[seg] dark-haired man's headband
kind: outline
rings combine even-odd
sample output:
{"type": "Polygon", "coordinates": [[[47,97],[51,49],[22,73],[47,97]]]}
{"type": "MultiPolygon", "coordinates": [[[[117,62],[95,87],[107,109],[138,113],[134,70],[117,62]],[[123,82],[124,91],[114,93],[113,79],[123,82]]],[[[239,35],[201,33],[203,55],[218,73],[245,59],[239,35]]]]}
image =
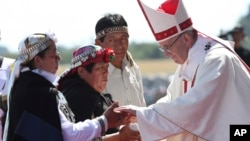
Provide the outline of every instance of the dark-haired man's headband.
{"type": "Polygon", "coordinates": [[[106,34],[114,32],[124,32],[128,33],[128,30],[126,26],[116,26],[114,27],[106,28],[100,31],[96,34],[96,38],[99,39],[105,36],[106,34]]]}

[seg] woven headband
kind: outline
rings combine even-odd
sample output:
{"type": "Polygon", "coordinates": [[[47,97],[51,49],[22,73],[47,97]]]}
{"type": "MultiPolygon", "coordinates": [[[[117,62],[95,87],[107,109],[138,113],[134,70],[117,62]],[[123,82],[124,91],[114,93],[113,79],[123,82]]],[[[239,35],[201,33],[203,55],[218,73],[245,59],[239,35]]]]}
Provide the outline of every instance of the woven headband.
{"type": "Polygon", "coordinates": [[[118,32],[124,32],[128,33],[128,30],[126,26],[116,26],[114,27],[106,28],[100,31],[96,34],[96,38],[99,39],[109,33],[118,32]]]}

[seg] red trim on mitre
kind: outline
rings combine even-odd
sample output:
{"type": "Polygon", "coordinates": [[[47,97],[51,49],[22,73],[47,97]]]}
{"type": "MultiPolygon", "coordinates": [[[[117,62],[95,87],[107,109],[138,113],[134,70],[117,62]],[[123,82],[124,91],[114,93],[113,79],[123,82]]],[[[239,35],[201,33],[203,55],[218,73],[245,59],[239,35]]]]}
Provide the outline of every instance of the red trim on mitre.
{"type": "MultiPolygon", "coordinates": [[[[148,24],[154,36],[157,41],[162,40],[171,36],[178,33],[178,28],[175,26],[172,27],[158,33],[155,33],[154,29],[144,9],[140,0],[137,0],[138,3],[148,24]]],[[[181,30],[182,31],[190,27],[192,24],[191,18],[189,18],[183,22],[179,24],[179,27],[181,30]]],[[[171,14],[171,12],[174,13],[172,12],[176,13],[173,11],[176,9],[174,9],[176,3],[177,2],[178,2],[179,5],[179,1],[177,1],[176,0],[174,5],[173,3],[172,5],[172,10],[167,12],[168,11],[164,10],[168,4],[164,3],[159,7],[158,11],[163,11],[163,12],[171,14]]],[[[172,2],[174,1],[169,1],[171,4],[171,2],[174,3],[172,2]]]]}
{"type": "Polygon", "coordinates": [[[157,41],[160,40],[164,39],[173,35],[177,33],[178,33],[177,27],[175,26],[171,27],[171,28],[164,31],[158,33],[154,33],[154,35],[157,41]]]}
{"type": "Polygon", "coordinates": [[[188,18],[187,20],[179,24],[180,29],[183,30],[187,29],[188,27],[192,26],[192,22],[191,18],[188,18]]]}
{"type": "Polygon", "coordinates": [[[138,3],[140,7],[147,22],[156,40],[158,41],[171,36],[177,33],[178,33],[177,27],[175,26],[174,26],[171,28],[166,30],[159,33],[155,33],[153,28],[148,17],[147,16],[147,15],[140,1],[141,0],[137,0],[138,3]]]}
{"type": "MultiPolygon", "coordinates": [[[[177,33],[178,33],[177,27],[175,26],[172,27],[168,29],[158,33],[154,33],[154,35],[157,41],[160,40],[167,38],[177,33]]],[[[179,24],[179,26],[181,30],[182,31],[190,27],[192,24],[191,18],[190,18],[185,21],[179,24]]]]}

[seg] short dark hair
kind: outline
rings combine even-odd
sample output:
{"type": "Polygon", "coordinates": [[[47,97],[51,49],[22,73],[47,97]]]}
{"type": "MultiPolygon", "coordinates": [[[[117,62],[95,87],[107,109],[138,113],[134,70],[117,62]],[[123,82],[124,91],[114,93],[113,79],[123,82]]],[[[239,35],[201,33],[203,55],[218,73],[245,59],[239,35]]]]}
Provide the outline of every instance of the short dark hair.
{"type": "MultiPolygon", "coordinates": [[[[106,14],[101,18],[97,21],[95,28],[95,32],[96,34],[102,30],[106,29],[107,28],[118,26],[126,26],[126,27],[128,26],[126,21],[122,15],[120,14],[114,13],[116,14],[107,13],[109,14],[106,14]]],[[[99,39],[101,40],[102,42],[105,36],[99,39]]]]}
{"type": "MultiPolygon", "coordinates": [[[[33,70],[37,68],[34,66],[34,57],[32,60],[28,62],[26,66],[30,69],[33,70]]],[[[49,49],[49,45],[46,49],[38,53],[36,56],[38,56],[42,58],[46,57],[45,56],[45,54],[49,49]]],[[[51,38],[50,40],[52,41],[51,38]]]]}
{"type": "Polygon", "coordinates": [[[235,26],[231,31],[231,34],[238,32],[240,32],[244,33],[244,30],[243,26],[239,25],[235,26]]]}

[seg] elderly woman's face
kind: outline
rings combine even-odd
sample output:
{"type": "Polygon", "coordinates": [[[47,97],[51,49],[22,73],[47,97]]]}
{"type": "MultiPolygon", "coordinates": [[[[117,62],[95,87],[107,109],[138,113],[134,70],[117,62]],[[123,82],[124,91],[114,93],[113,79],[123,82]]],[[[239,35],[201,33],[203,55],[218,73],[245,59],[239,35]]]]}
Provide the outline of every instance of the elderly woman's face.
{"type": "Polygon", "coordinates": [[[42,58],[38,56],[36,57],[39,57],[39,61],[36,61],[37,64],[37,68],[44,70],[51,73],[56,74],[57,71],[59,66],[59,62],[61,59],[57,51],[57,49],[55,43],[52,41],[50,41],[48,50],[45,53],[44,57],[42,58]]]}
{"type": "Polygon", "coordinates": [[[106,88],[108,77],[108,69],[109,63],[101,62],[100,63],[96,63],[92,69],[92,72],[84,71],[84,75],[82,75],[82,78],[96,90],[99,92],[101,92],[106,88]]]}

